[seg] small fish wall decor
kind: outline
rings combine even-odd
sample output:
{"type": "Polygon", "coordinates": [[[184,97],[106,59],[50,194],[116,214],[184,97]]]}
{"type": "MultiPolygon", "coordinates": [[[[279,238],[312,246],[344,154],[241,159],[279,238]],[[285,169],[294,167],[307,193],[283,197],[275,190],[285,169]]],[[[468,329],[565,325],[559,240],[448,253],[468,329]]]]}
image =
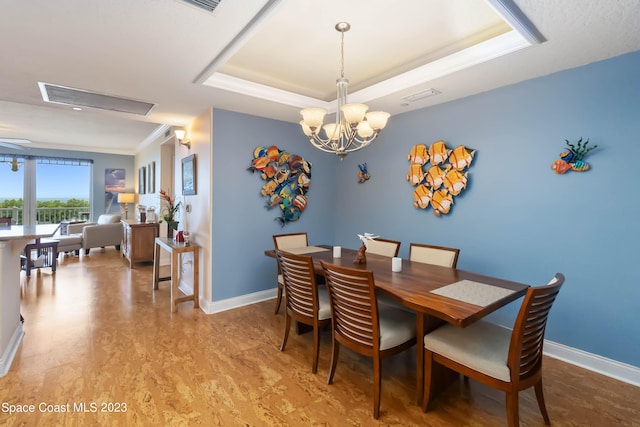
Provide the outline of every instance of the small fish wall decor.
{"type": "Polygon", "coordinates": [[[358,183],[362,184],[363,183],[370,179],[370,175],[367,168],[367,163],[363,163],[358,165],[359,170],[358,175],[358,183]]]}
{"type": "Polygon", "coordinates": [[[559,154],[560,158],[556,160],[551,164],[551,169],[555,171],[556,174],[564,174],[570,170],[578,172],[584,172],[590,170],[590,165],[582,159],[598,146],[596,145],[588,147],[589,139],[583,142],[583,138],[581,136],[575,145],[573,144],[566,140],[565,139],[568,149],[559,154]]]}
{"type": "Polygon", "coordinates": [[[449,213],[455,197],[466,189],[468,181],[468,170],[473,160],[476,150],[467,148],[461,145],[453,149],[448,148],[444,141],[437,141],[429,146],[422,144],[417,144],[413,146],[407,158],[410,164],[406,178],[412,186],[416,187],[414,191],[414,208],[426,209],[431,206],[435,216],[449,213]]]}
{"type": "Polygon", "coordinates": [[[281,211],[281,216],[275,218],[283,227],[286,223],[298,220],[306,208],[308,201],[307,193],[310,186],[312,164],[301,157],[282,150],[275,146],[265,147],[259,146],[254,150],[251,165],[247,170],[253,173],[259,172],[261,177],[266,183],[262,186],[261,195],[268,199],[265,205],[267,211],[278,206],[281,211]]]}

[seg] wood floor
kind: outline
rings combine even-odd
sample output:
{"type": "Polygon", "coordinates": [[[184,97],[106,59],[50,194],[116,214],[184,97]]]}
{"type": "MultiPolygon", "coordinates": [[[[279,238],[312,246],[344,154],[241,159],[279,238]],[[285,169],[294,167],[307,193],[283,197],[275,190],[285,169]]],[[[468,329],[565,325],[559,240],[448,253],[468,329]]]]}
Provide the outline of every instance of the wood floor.
{"type": "MultiPolygon", "coordinates": [[[[372,366],[369,360],[343,349],[332,386],[326,384],[330,353],[330,332],[323,332],[318,374],[311,374],[311,335],[291,333],[286,351],[279,352],[285,316],[273,314],[273,300],[212,315],[193,309],[193,303],[183,303],[176,314],[169,311],[169,282],[162,282],[158,291],[151,291],[152,266],[143,264],[132,270],[112,247],[102,252],[95,250],[87,257],[64,257],[53,276],[48,268],[34,274],[27,280],[22,272],[22,311],[26,335],[7,376],[0,378],[0,425],[33,426],[194,426],[361,426],[382,425],[405,426],[505,426],[504,395],[474,382],[456,382],[437,398],[427,415],[415,403],[415,356],[413,350],[384,361],[380,421],[372,418],[372,366]],[[7,413],[5,405],[35,405],[35,413],[7,413]],[[47,412],[58,409],[71,409],[67,413],[47,412]],[[83,403],[87,412],[78,410],[83,403]]],[[[544,374],[547,405],[553,426],[640,426],[640,389],[556,360],[545,358],[544,374]]],[[[520,394],[521,426],[544,426],[531,389],[520,394]]]]}

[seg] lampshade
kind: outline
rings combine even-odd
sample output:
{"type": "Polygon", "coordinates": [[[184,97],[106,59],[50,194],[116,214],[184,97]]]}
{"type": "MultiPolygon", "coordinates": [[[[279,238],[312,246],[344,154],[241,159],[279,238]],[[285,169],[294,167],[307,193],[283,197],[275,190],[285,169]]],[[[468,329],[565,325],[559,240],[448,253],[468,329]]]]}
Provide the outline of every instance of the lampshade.
{"type": "Polygon", "coordinates": [[[133,193],[118,193],[117,203],[134,203],[135,198],[135,194],[133,193]]]}
{"type": "Polygon", "coordinates": [[[186,131],[177,129],[175,130],[174,131],[175,135],[178,140],[183,140],[185,136],[185,132],[186,131]]]}

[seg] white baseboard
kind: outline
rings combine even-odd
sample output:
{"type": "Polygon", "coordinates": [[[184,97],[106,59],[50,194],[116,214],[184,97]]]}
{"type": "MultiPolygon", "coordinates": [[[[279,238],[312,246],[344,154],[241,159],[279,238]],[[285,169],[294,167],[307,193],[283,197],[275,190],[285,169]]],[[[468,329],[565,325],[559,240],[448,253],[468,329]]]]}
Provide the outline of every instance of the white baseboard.
{"type": "Polygon", "coordinates": [[[5,376],[8,372],[11,366],[12,362],[19,347],[23,339],[24,335],[23,326],[22,322],[18,322],[18,324],[9,342],[7,347],[3,353],[0,358],[0,377],[5,376]]]}
{"type": "Polygon", "coordinates": [[[551,341],[545,340],[544,349],[544,354],[550,357],[561,360],[566,362],[636,386],[640,386],[640,368],[577,349],[560,344],[551,341]]]}
{"type": "Polygon", "coordinates": [[[201,301],[200,306],[203,311],[208,314],[211,314],[228,310],[256,303],[275,298],[277,295],[277,288],[267,290],[253,293],[236,297],[214,302],[201,301]]]}
{"type": "MultiPolygon", "coordinates": [[[[544,350],[544,354],[548,356],[601,374],[636,386],[640,386],[640,368],[577,349],[560,344],[551,341],[545,340],[544,350]]],[[[200,306],[203,311],[208,314],[212,314],[263,301],[275,298],[277,294],[277,288],[258,292],[215,302],[200,301],[200,306]]]]}

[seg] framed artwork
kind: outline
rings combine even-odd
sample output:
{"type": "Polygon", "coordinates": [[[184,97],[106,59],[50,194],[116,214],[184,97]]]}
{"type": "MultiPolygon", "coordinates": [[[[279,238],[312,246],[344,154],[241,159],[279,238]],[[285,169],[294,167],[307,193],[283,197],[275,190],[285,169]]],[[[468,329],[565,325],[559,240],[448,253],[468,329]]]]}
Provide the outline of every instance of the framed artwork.
{"type": "Polygon", "coordinates": [[[105,213],[112,213],[119,212],[119,206],[117,203],[117,194],[125,192],[125,187],[126,183],[125,178],[125,169],[117,169],[105,169],[105,213]]]}
{"type": "Polygon", "coordinates": [[[147,184],[148,193],[152,194],[156,192],[155,186],[156,176],[156,162],[154,161],[150,163],[149,162],[148,169],[148,186],[147,184]]]}
{"type": "Polygon", "coordinates": [[[141,194],[146,194],[146,168],[143,166],[139,168],[139,174],[138,193],[141,194]]]}
{"type": "Polygon", "coordinates": [[[197,194],[196,169],[196,160],[195,153],[182,159],[182,195],[193,195],[197,194]]]}

